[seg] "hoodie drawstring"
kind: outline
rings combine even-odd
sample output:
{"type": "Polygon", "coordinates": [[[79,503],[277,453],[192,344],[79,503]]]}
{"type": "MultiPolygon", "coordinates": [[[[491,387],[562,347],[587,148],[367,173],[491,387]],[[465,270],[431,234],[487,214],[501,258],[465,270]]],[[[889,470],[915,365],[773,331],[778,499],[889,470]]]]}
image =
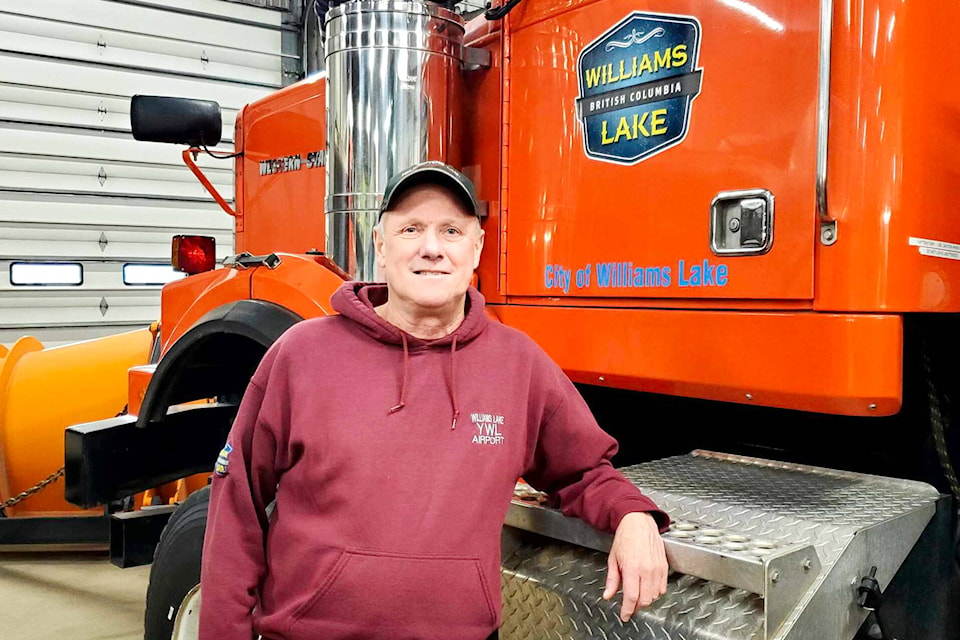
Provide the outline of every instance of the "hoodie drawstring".
{"type": "Polygon", "coordinates": [[[455,429],[459,415],[459,409],[456,394],[455,371],[455,360],[457,340],[457,335],[454,333],[451,345],[450,368],[450,386],[449,390],[452,404],[453,406],[453,417],[451,429],[455,429]]]}
{"type": "MultiPolygon", "coordinates": [[[[455,363],[457,340],[457,335],[454,334],[451,342],[450,359],[450,373],[449,386],[448,390],[453,408],[453,413],[451,429],[455,429],[460,414],[456,392],[455,363]]],[[[403,348],[403,362],[400,395],[398,403],[389,410],[388,415],[395,413],[404,408],[405,404],[404,399],[408,376],[409,360],[409,350],[407,338],[405,333],[400,332],[403,348]]]]}
{"type": "Polygon", "coordinates": [[[389,411],[388,415],[396,412],[404,408],[405,404],[404,402],[405,390],[407,382],[409,357],[408,342],[405,333],[400,332],[403,348],[403,359],[402,376],[399,401],[397,405],[393,406],[389,411]]]}

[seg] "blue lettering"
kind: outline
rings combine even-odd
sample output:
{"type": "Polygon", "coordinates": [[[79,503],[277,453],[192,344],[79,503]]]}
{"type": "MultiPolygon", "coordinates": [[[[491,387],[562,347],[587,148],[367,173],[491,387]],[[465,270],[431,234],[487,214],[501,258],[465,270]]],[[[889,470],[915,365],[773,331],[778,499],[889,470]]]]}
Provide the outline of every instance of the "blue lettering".
{"type": "Polygon", "coordinates": [[[545,287],[549,289],[555,288],[561,289],[568,294],[571,282],[572,270],[564,268],[562,265],[546,265],[544,272],[544,279],[545,287]]]}
{"type": "Polygon", "coordinates": [[[715,285],[715,279],[714,277],[715,267],[709,264],[709,261],[705,259],[703,263],[703,286],[711,286],[715,285]]]}
{"type": "Polygon", "coordinates": [[[701,265],[693,265],[690,270],[690,276],[688,282],[689,286],[701,286],[702,282],[701,265]]]}
{"type": "Polygon", "coordinates": [[[657,267],[655,268],[647,268],[645,271],[645,278],[646,286],[657,287],[663,286],[661,283],[661,268],[657,267]]]}
{"type": "Polygon", "coordinates": [[[610,283],[611,271],[609,263],[596,263],[597,269],[597,284],[601,287],[609,287],[610,283]]]}
{"type": "MultiPolygon", "coordinates": [[[[585,281],[588,287],[590,282],[590,267],[596,265],[597,286],[607,288],[628,288],[649,287],[666,288],[672,285],[672,271],[670,266],[642,267],[635,267],[633,262],[597,262],[588,264],[582,276],[579,270],[576,274],[577,287],[581,286],[581,281],[585,281]]],[[[563,268],[558,266],[555,276],[556,286],[562,287],[571,280],[571,276],[565,274],[563,268]]],[[[680,260],[680,272],[681,286],[699,286],[699,279],[696,284],[686,280],[685,262],[680,260]]],[[[692,268],[698,275],[701,271],[701,267],[698,265],[692,268]]]]}
{"type": "Polygon", "coordinates": [[[726,286],[728,282],[728,268],[726,264],[715,265],[710,263],[707,258],[700,264],[691,265],[688,271],[684,260],[680,260],[678,264],[679,278],[679,287],[693,287],[726,286]]]}

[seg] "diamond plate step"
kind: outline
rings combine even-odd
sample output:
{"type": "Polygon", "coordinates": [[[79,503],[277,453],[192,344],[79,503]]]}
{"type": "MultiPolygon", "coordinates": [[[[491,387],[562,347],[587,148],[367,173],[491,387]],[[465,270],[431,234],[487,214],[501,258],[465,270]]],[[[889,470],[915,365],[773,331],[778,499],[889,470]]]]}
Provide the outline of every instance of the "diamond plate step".
{"type": "Polygon", "coordinates": [[[934,513],[938,491],[921,483],[700,451],[620,470],[671,515],[675,523],[663,537],[672,571],[667,593],[625,625],[618,619],[619,604],[600,599],[606,571],[606,556],[612,538],[553,510],[522,502],[511,504],[505,527],[503,568],[504,610],[503,638],[612,638],[793,640],[803,638],[852,638],[867,614],[856,605],[856,586],[872,565],[878,567],[877,577],[884,589],[934,513]]]}

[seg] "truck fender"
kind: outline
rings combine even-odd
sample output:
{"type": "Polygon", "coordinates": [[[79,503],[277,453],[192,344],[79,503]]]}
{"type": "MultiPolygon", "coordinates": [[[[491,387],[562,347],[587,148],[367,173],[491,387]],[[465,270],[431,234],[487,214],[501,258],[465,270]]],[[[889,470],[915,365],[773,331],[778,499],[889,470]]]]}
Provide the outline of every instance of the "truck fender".
{"type": "Polygon", "coordinates": [[[171,405],[221,396],[241,396],[267,349],[289,328],[301,320],[300,316],[281,306],[262,300],[240,300],[219,307],[210,311],[176,341],[161,359],[146,391],[136,426],[143,428],[163,422],[171,405]]]}

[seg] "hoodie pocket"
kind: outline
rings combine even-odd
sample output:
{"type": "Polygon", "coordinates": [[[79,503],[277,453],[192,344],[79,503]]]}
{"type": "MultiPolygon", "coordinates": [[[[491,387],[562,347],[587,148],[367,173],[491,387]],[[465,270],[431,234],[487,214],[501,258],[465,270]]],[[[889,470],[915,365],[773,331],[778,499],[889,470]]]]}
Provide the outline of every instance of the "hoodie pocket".
{"type": "Polygon", "coordinates": [[[348,630],[392,629],[422,637],[456,637],[455,628],[489,630],[495,625],[496,614],[487,584],[478,556],[431,556],[348,549],[344,551],[333,569],[325,578],[311,598],[294,612],[290,628],[292,637],[327,634],[333,637],[352,637],[348,630]]]}

